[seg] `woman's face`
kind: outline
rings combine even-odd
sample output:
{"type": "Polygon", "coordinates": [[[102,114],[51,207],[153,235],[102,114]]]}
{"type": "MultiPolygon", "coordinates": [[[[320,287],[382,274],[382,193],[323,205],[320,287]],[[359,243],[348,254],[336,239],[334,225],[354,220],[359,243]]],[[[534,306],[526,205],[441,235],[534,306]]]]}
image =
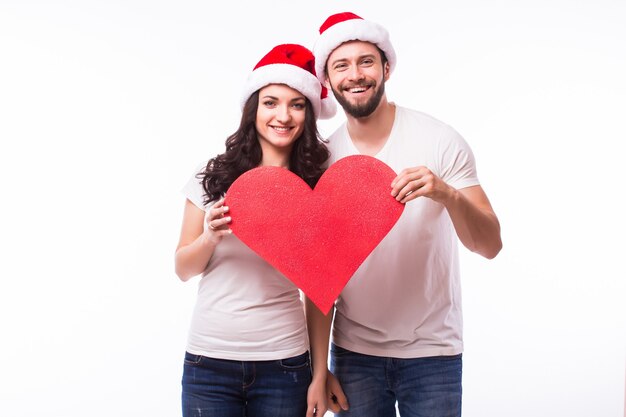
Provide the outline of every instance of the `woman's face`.
{"type": "Polygon", "coordinates": [[[282,154],[289,153],[294,143],[303,132],[306,112],[306,99],[303,94],[283,84],[272,84],[262,88],[259,92],[259,100],[256,118],[256,128],[259,141],[264,154],[269,153],[278,153],[282,154]]]}

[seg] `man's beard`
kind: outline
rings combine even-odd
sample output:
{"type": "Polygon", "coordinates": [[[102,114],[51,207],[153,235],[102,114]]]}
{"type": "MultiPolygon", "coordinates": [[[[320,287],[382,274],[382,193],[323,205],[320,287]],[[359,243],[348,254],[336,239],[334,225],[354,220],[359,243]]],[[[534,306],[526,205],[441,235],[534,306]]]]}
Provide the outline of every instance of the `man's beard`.
{"type": "Polygon", "coordinates": [[[331,85],[331,88],[335,97],[346,113],[355,118],[367,117],[373,113],[380,103],[385,91],[384,81],[383,79],[377,92],[365,103],[356,105],[351,103],[331,85]]]}

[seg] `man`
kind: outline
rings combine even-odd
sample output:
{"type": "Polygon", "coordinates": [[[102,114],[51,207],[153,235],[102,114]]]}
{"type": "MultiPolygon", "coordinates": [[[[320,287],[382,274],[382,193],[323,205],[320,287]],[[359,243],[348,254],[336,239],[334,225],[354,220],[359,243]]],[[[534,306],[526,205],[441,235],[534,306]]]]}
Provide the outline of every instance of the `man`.
{"type": "MultiPolygon", "coordinates": [[[[462,339],[462,319],[458,251],[458,240],[470,250],[490,259],[498,254],[502,246],[498,219],[478,181],[473,153],[463,138],[451,127],[423,113],[402,107],[386,100],[385,85],[396,65],[396,56],[387,31],[379,25],[351,13],[341,13],[329,17],[322,26],[314,50],[317,76],[331,89],[344,110],[347,120],[330,137],[331,163],[352,153],[374,156],[387,164],[399,174],[390,185],[390,195],[406,205],[400,220],[361,266],[346,286],[336,303],[332,328],[331,373],[326,370],[328,336],[315,338],[316,344],[312,348],[315,382],[327,378],[331,409],[343,416],[372,417],[396,417],[396,405],[402,417],[417,416],[444,417],[461,415],[462,339]]],[[[307,318],[313,335],[329,335],[333,313],[325,317],[307,301],[307,318]]],[[[320,385],[313,384],[310,390],[319,389],[320,385]]],[[[325,411],[326,404],[317,408],[325,411]]]]}

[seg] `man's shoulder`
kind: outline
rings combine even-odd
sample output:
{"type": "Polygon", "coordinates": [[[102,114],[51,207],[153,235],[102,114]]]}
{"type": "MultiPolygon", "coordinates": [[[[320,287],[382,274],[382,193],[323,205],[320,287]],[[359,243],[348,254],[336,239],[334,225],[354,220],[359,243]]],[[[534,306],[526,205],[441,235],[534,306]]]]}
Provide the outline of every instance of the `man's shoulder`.
{"type": "Polygon", "coordinates": [[[331,133],[327,138],[327,145],[331,150],[336,147],[347,139],[347,132],[346,123],[344,122],[331,133]]]}
{"type": "Polygon", "coordinates": [[[397,117],[401,122],[405,129],[414,130],[423,137],[431,137],[440,141],[455,141],[462,137],[458,131],[449,124],[431,115],[424,112],[399,106],[397,106],[397,117]]]}
{"type": "Polygon", "coordinates": [[[435,117],[422,111],[401,106],[396,105],[397,112],[401,117],[405,117],[421,123],[430,124],[430,125],[442,128],[451,128],[450,125],[435,117]]]}
{"type": "Polygon", "coordinates": [[[346,131],[346,123],[345,121],[339,125],[327,138],[329,140],[334,139],[338,137],[341,137],[346,131]]]}

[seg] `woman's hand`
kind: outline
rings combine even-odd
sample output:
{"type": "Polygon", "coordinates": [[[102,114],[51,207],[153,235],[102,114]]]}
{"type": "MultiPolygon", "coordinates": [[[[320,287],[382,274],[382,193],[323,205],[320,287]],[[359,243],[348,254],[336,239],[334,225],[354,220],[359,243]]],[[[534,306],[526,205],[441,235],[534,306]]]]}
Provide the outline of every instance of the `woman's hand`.
{"type": "Polygon", "coordinates": [[[208,240],[216,244],[219,243],[224,236],[232,233],[232,231],[228,225],[231,221],[231,217],[225,215],[229,210],[228,206],[224,206],[224,198],[222,198],[213,205],[209,211],[206,220],[207,227],[206,230],[205,235],[208,240]]]}
{"type": "Polygon", "coordinates": [[[323,417],[328,410],[326,400],[326,380],[322,378],[313,379],[313,380],[308,389],[307,401],[308,405],[306,417],[323,417]]]}

